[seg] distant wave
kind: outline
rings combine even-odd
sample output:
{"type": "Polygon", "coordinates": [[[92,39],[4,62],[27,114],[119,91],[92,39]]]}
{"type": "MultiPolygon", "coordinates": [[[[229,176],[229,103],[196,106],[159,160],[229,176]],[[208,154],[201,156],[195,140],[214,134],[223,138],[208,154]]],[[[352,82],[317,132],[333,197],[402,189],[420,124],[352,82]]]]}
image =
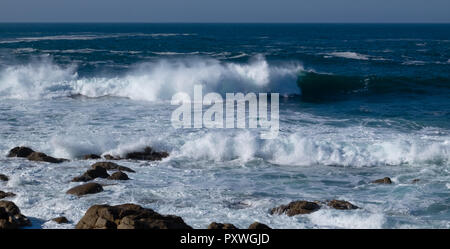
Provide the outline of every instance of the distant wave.
{"type": "Polygon", "coordinates": [[[5,40],[0,40],[0,44],[5,44],[25,42],[53,41],[66,40],[87,40],[106,39],[111,38],[128,37],[132,36],[137,37],[141,36],[154,37],[158,37],[181,36],[189,36],[195,34],[183,33],[153,33],[148,34],[142,33],[119,33],[117,34],[100,34],[66,35],[45,36],[27,37],[23,37],[5,40]]]}
{"type": "Polygon", "coordinates": [[[163,100],[170,100],[173,94],[181,91],[192,94],[194,84],[202,84],[205,92],[217,92],[221,93],[234,92],[277,92],[281,94],[300,94],[296,81],[299,72],[303,70],[302,66],[297,63],[287,63],[276,65],[271,65],[261,56],[257,56],[244,63],[226,63],[210,58],[198,58],[162,59],[155,62],[142,63],[135,66],[123,75],[106,77],[79,77],[75,66],[64,67],[54,64],[51,59],[23,65],[8,66],[0,71],[0,98],[23,99],[32,99],[47,98],[76,95],[82,95],[90,97],[112,96],[125,97],[132,99],[152,101],[163,100]]]}
{"type": "Polygon", "coordinates": [[[367,55],[361,54],[353,52],[333,52],[328,54],[329,56],[345,58],[349,59],[362,60],[368,60],[371,58],[367,55]]]}

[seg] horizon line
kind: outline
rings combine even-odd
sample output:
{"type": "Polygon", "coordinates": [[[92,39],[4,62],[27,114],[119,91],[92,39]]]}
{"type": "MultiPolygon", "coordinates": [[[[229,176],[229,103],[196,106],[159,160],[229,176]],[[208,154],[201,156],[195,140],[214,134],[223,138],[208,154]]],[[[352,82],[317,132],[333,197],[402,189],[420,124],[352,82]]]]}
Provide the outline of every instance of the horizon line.
{"type": "Polygon", "coordinates": [[[449,22],[177,22],[173,21],[161,22],[143,22],[127,21],[123,22],[119,21],[0,21],[0,24],[450,24],[450,20],[449,22]]]}

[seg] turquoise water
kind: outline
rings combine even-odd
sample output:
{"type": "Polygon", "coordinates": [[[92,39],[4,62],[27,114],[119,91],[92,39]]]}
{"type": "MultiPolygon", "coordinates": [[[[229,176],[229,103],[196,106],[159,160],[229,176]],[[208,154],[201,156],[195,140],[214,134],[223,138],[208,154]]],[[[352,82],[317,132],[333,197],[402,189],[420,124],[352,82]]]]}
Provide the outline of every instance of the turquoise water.
{"type": "Polygon", "coordinates": [[[71,228],[75,224],[57,225],[47,220],[63,214],[76,223],[90,205],[102,203],[116,204],[134,202],[162,213],[177,214],[193,227],[204,228],[212,221],[232,223],[243,228],[257,220],[277,228],[449,228],[450,224],[450,69],[450,25],[247,24],[0,24],[0,172],[11,177],[8,183],[0,182],[0,189],[18,194],[12,199],[26,215],[32,217],[37,228],[71,228]],[[280,92],[280,134],[275,140],[261,140],[256,129],[173,129],[169,119],[176,106],[169,105],[172,95],[180,91],[191,93],[195,84],[202,84],[205,92],[280,92]],[[105,192],[82,198],[67,196],[64,191],[76,184],[69,180],[85,171],[92,162],[78,160],[80,156],[90,153],[122,154],[147,145],[167,151],[172,155],[162,162],[120,162],[138,172],[130,175],[131,181],[105,187],[105,192]],[[325,208],[312,214],[294,217],[268,215],[269,208],[300,199],[313,200],[346,199],[362,209],[342,211],[325,208]],[[55,156],[74,159],[59,166],[6,158],[7,151],[17,145],[25,145],[55,156]],[[393,185],[373,185],[370,181],[387,176],[393,180],[393,185]],[[421,179],[413,185],[412,179],[421,179]]]}

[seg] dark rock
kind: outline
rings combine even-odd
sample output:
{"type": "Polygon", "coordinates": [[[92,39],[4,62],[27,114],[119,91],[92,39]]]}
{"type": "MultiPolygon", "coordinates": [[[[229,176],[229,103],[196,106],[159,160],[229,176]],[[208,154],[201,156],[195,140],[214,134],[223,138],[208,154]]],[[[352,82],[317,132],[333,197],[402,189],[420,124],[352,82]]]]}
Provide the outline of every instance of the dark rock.
{"type": "Polygon", "coordinates": [[[411,183],[414,184],[419,182],[421,180],[419,179],[413,179],[411,183]]]}
{"type": "Polygon", "coordinates": [[[10,192],[6,192],[0,191],[0,199],[6,198],[9,197],[13,197],[17,195],[15,194],[10,192]]]}
{"type": "Polygon", "coordinates": [[[128,172],[135,173],[135,171],[127,167],[118,165],[118,164],[111,162],[98,162],[96,163],[95,163],[90,167],[95,168],[100,167],[105,169],[108,170],[116,170],[128,172]]]}
{"type": "Polygon", "coordinates": [[[105,205],[95,205],[89,208],[76,226],[76,229],[193,229],[184,222],[182,218],[174,215],[162,215],[150,209],[144,208],[138,205],[132,204],[124,204],[122,205],[113,206],[105,205]]]}
{"type": "Polygon", "coordinates": [[[74,195],[79,196],[80,196],[88,194],[93,194],[98,193],[103,191],[103,189],[101,185],[97,183],[88,183],[81,185],[70,189],[65,193],[74,195]]]}
{"type": "Polygon", "coordinates": [[[314,202],[302,201],[294,201],[286,205],[282,205],[278,207],[274,208],[270,211],[270,214],[282,214],[284,213],[289,216],[292,216],[300,214],[307,214],[311,213],[320,209],[320,205],[314,202]]]}
{"type": "Polygon", "coordinates": [[[221,229],[225,230],[226,228],[226,230],[233,229],[238,229],[237,227],[232,224],[228,223],[223,223],[225,224],[219,223],[214,222],[212,223],[208,226],[208,229],[221,229]]]}
{"type": "Polygon", "coordinates": [[[84,174],[78,177],[73,178],[72,182],[84,182],[92,180],[96,178],[105,178],[109,177],[109,175],[105,169],[101,167],[97,167],[92,169],[87,170],[84,174]]]}
{"type": "Polygon", "coordinates": [[[166,152],[158,152],[154,151],[151,147],[145,147],[143,151],[139,152],[133,152],[126,154],[125,159],[141,160],[156,161],[162,160],[164,158],[169,156],[170,155],[166,152]]]}
{"type": "Polygon", "coordinates": [[[7,201],[0,201],[0,229],[16,229],[24,226],[28,226],[32,225],[28,218],[21,214],[20,210],[13,202],[7,201]]]}
{"type": "Polygon", "coordinates": [[[379,184],[392,184],[392,182],[390,178],[388,177],[387,177],[373,181],[372,182],[372,183],[379,184]]]}
{"type": "Polygon", "coordinates": [[[9,179],[6,175],[2,174],[0,174],[0,181],[8,181],[9,179]]]}
{"type": "Polygon", "coordinates": [[[334,208],[334,209],[345,210],[357,209],[360,208],[347,201],[341,200],[332,200],[327,203],[328,206],[334,208]]]}
{"type": "Polygon", "coordinates": [[[46,155],[45,153],[37,152],[32,152],[28,157],[27,155],[27,159],[31,161],[45,162],[54,163],[61,163],[69,160],[65,159],[56,158],[46,155]]]}
{"type": "Polygon", "coordinates": [[[115,157],[109,154],[102,156],[107,160],[119,160],[122,158],[118,157],[115,157]]]}
{"type": "Polygon", "coordinates": [[[112,175],[107,178],[107,179],[112,180],[129,180],[129,179],[128,175],[124,173],[119,171],[120,172],[116,172],[112,174],[112,175]]]}
{"type": "Polygon", "coordinates": [[[84,160],[95,159],[100,159],[102,158],[98,155],[94,154],[87,154],[89,155],[84,155],[83,158],[84,160]]]}
{"type": "Polygon", "coordinates": [[[257,222],[255,222],[251,224],[248,228],[249,229],[255,229],[260,230],[267,229],[271,229],[270,227],[264,224],[257,222]]]}
{"type": "Polygon", "coordinates": [[[27,147],[16,147],[12,149],[11,149],[8,154],[7,157],[22,157],[26,158],[27,157],[32,153],[34,152],[33,150],[27,147]]]}
{"type": "Polygon", "coordinates": [[[59,224],[64,224],[69,223],[69,221],[66,217],[62,216],[63,217],[58,217],[51,220],[59,224]]]}

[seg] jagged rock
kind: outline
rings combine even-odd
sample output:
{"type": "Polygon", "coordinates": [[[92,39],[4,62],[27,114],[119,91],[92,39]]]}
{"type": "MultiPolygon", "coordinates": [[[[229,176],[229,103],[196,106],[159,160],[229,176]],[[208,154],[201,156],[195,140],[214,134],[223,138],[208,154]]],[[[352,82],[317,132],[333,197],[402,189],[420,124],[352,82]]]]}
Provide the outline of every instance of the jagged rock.
{"type": "Polygon", "coordinates": [[[54,163],[61,163],[65,161],[69,161],[66,159],[56,158],[49,156],[44,153],[40,152],[32,152],[28,157],[27,155],[27,159],[31,161],[45,162],[54,163]]]}
{"type": "Polygon", "coordinates": [[[34,152],[35,151],[27,147],[14,147],[14,148],[10,150],[7,156],[8,157],[21,157],[25,158],[29,156],[30,154],[34,152]]]}
{"type": "Polygon", "coordinates": [[[262,223],[256,222],[252,223],[248,228],[249,229],[255,229],[259,230],[266,229],[271,229],[270,227],[262,223]]]}
{"type": "Polygon", "coordinates": [[[0,181],[9,181],[9,179],[6,175],[2,174],[0,174],[0,181]]]}
{"type": "Polygon", "coordinates": [[[112,175],[107,178],[107,179],[112,180],[129,180],[129,179],[128,175],[124,173],[119,171],[120,172],[116,172],[112,174],[112,175]]]}
{"type": "Polygon", "coordinates": [[[270,211],[270,214],[282,214],[284,213],[289,216],[292,216],[300,214],[307,214],[311,213],[320,209],[320,205],[314,202],[302,201],[294,201],[286,205],[282,205],[278,207],[274,208],[270,211]]]}
{"type": "Polygon", "coordinates": [[[95,167],[97,168],[90,169],[86,171],[83,175],[73,178],[72,182],[86,182],[92,180],[96,178],[105,178],[109,177],[109,175],[105,169],[101,167],[95,167]]]}
{"type": "Polygon", "coordinates": [[[90,167],[95,168],[100,167],[105,169],[108,170],[116,170],[128,172],[135,173],[135,171],[127,167],[118,165],[118,164],[111,162],[98,162],[96,163],[95,163],[90,167]]]}
{"type": "Polygon", "coordinates": [[[65,193],[74,195],[79,196],[80,196],[88,194],[93,194],[98,193],[103,191],[103,189],[101,185],[97,183],[88,183],[81,185],[70,189],[65,193]]]}
{"type": "Polygon", "coordinates": [[[373,181],[372,182],[372,183],[379,184],[392,184],[392,182],[390,178],[388,177],[387,177],[373,181]]]}
{"type": "Polygon", "coordinates": [[[332,200],[327,203],[328,206],[334,208],[334,209],[345,210],[357,209],[360,208],[347,201],[341,200],[332,200]]]}
{"type": "Polygon", "coordinates": [[[228,223],[223,223],[225,224],[213,222],[208,226],[208,229],[228,229],[226,230],[231,229],[238,229],[237,227],[232,224],[228,223]]]}
{"type": "Polygon", "coordinates": [[[125,159],[141,160],[156,161],[162,160],[164,158],[169,156],[170,155],[166,152],[158,152],[154,151],[151,147],[145,147],[143,151],[137,152],[131,152],[126,154],[125,159]]]}
{"type": "Polygon", "coordinates": [[[69,223],[69,221],[66,217],[62,216],[63,217],[58,217],[51,220],[59,224],[64,224],[69,223]]]}
{"type": "Polygon", "coordinates": [[[104,205],[95,205],[89,208],[76,226],[76,229],[193,229],[185,223],[181,217],[170,215],[162,215],[150,209],[144,208],[135,204],[125,204],[114,206],[104,205]]]}
{"type": "Polygon", "coordinates": [[[100,159],[102,158],[98,155],[94,154],[87,154],[89,155],[84,155],[83,158],[84,160],[95,159],[100,159]]]}
{"type": "Polygon", "coordinates": [[[16,194],[9,192],[0,191],[0,199],[6,198],[8,197],[12,197],[16,196],[16,194]]]}
{"type": "Polygon", "coordinates": [[[20,210],[13,202],[9,201],[0,201],[0,229],[16,229],[24,226],[28,226],[32,225],[28,218],[21,214],[20,210]]]}

